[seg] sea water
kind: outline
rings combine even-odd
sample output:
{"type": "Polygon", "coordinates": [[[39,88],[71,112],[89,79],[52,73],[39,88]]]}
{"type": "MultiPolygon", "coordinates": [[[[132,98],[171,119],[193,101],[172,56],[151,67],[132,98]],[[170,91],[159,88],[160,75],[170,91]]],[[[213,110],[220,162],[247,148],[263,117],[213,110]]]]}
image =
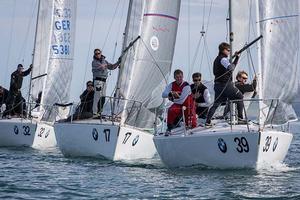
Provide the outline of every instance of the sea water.
{"type": "Polygon", "coordinates": [[[223,170],[211,169],[204,167],[197,167],[172,170],[165,167],[160,161],[158,157],[148,160],[140,160],[139,162],[131,163],[114,162],[100,159],[72,158],[65,158],[57,148],[46,151],[40,151],[29,148],[0,148],[0,199],[300,199],[300,134],[295,134],[287,156],[283,164],[277,164],[271,167],[267,167],[256,170],[245,169],[241,170],[223,170]]]}

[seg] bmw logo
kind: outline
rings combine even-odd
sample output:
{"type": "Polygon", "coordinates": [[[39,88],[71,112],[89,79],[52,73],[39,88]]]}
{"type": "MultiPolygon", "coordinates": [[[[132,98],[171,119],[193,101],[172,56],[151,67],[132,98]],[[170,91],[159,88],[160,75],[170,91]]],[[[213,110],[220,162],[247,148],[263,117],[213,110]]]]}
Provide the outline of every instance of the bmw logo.
{"type": "Polygon", "coordinates": [[[93,139],[96,141],[98,140],[98,132],[95,127],[92,132],[93,139]]]}
{"type": "Polygon", "coordinates": [[[225,142],[222,138],[219,138],[218,141],[218,146],[220,150],[222,153],[226,153],[227,151],[227,146],[225,142]]]}
{"type": "Polygon", "coordinates": [[[15,125],[14,128],[14,133],[17,135],[19,133],[18,126],[15,125]]]}

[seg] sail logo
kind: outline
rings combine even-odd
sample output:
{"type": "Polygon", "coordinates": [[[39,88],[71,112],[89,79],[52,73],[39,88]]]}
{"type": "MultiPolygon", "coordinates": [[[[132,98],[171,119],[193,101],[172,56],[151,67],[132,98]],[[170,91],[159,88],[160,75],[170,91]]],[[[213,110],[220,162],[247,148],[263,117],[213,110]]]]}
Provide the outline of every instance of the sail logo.
{"type": "Polygon", "coordinates": [[[218,141],[218,146],[220,150],[222,153],[226,153],[227,151],[227,146],[225,142],[222,138],[219,138],[218,141]]]}
{"type": "Polygon", "coordinates": [[[152,49],[152,50],[157,51],[159,47],[159,41],[157,37],[156,36],[152,36],[150,40],[150,45],[152,49]]]}

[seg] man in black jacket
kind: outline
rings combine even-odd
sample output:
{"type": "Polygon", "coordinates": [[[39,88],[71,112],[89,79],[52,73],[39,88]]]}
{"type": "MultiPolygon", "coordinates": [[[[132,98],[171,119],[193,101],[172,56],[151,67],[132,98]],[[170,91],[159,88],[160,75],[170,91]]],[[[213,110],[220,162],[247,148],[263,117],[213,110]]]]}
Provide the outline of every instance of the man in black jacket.
{"type": "MultiPolygon", "coordinates": [[[[244,95],[244,94],[249,92],[253,92],[252,96],[253,98],[256,94],[256,93],[255,89],[256,91],[257,81],[255,76],[251,84],[247,83],[246,83],[248,79],[248,74],[244,71],[239,71],[236,76],[236,78],[235,87],[238,88],[240,92],[244,95]]],[[[230,106],[227,104],[224,110],[224,112],[223,116],[226,118],[228,113],[230,110],[230,106]]]]}
{"type": "Polygon", "coordinates": [[[94,90],[94,86],[92,81],[88,81],[86,84],[86,89],[80,96],[81,103],[80,104],[71,118],[71,116],[66,120],[70,122],[72,117],[74,121],[75,120],[85,119],[93,117],[93,108],[94,90]]]}
{"type": "Polygon", "coordinates": [[[255,76],[251,84],[247,83],[246,83],[248,79],[248,74],[244,71],[239,71],[236,76],[236,80],[238,80],[235,82],[235,86],[240,90],[242,94],[245,94],[247,92],[255,92],[257,84],[257,81],[255,76]]]}
{"type": "MultiPolygon", "coordinates": [[[[211,120],[216,110],[222,102],[226,102],[227,99],[236,100],[243,99],[243,95],[234,85],[232,81],[232,74],[238,62],[239,56],[240,55],[236,54],[236,58],[231,64],[228,58],[230,54],[230,45],[224,42],[219,45],[219,53],[215,60],[214,59],[213,71],[215,78],[214,82],[215,82],[214,88],[215,92],[215,100],[213,106],[209,109],[206,121],[206,127],[211,127],[211,120]]],[[[241,122],[243,118],[243,106],[244,106],[242,101],[238,101],[237,103],[238,117],[241,122]]]]}
{"type": "Polygon", "coordinates": [[[194,82],[191,86],[192,95],[195,102],[196,108],[196,112],[199,118],[205,119],[206,118],[208,109],[210,105],[210,95],[209,91],[205,85],[201,82],[201,73],[200,73],[197,72],[192,75],[193,82],[194,82]]]}
{"type": "Polygon", "coordinates": [[[30,66],[28,70],[24,71],[24,68],[22,64],[20,64],[17,66],[17,70],[12,73],[11,76],[10,86],[9,93],[7,101],[7,106],[4,116],[9,115],[15,115],[15,114],[19,115],[23,115],[26,113],[23,106],[24,100],[24,98],[22,96],[21,91],[23,79],[25,76],[29,75],[32,69],[32,63],[30,66]]]}
{"type": "Polygon", "coordinates": [[[6,103],[9,91],[1,86],[0,87],[0,109],[4,103],[5,105],[6,103]]]}

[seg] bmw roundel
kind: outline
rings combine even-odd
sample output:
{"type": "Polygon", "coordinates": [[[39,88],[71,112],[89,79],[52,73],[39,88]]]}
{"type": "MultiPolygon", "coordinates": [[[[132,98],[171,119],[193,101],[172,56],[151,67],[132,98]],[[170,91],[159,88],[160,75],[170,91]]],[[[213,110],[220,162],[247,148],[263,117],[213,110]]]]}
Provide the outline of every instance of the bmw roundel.
{"type": "Polygon", "coordinates": [[[220,150],[222,153],[226,153],[227,151],[227,146],[225,142],[222,138],[219,138],[218,141],[218,146],[220,150]]]}

